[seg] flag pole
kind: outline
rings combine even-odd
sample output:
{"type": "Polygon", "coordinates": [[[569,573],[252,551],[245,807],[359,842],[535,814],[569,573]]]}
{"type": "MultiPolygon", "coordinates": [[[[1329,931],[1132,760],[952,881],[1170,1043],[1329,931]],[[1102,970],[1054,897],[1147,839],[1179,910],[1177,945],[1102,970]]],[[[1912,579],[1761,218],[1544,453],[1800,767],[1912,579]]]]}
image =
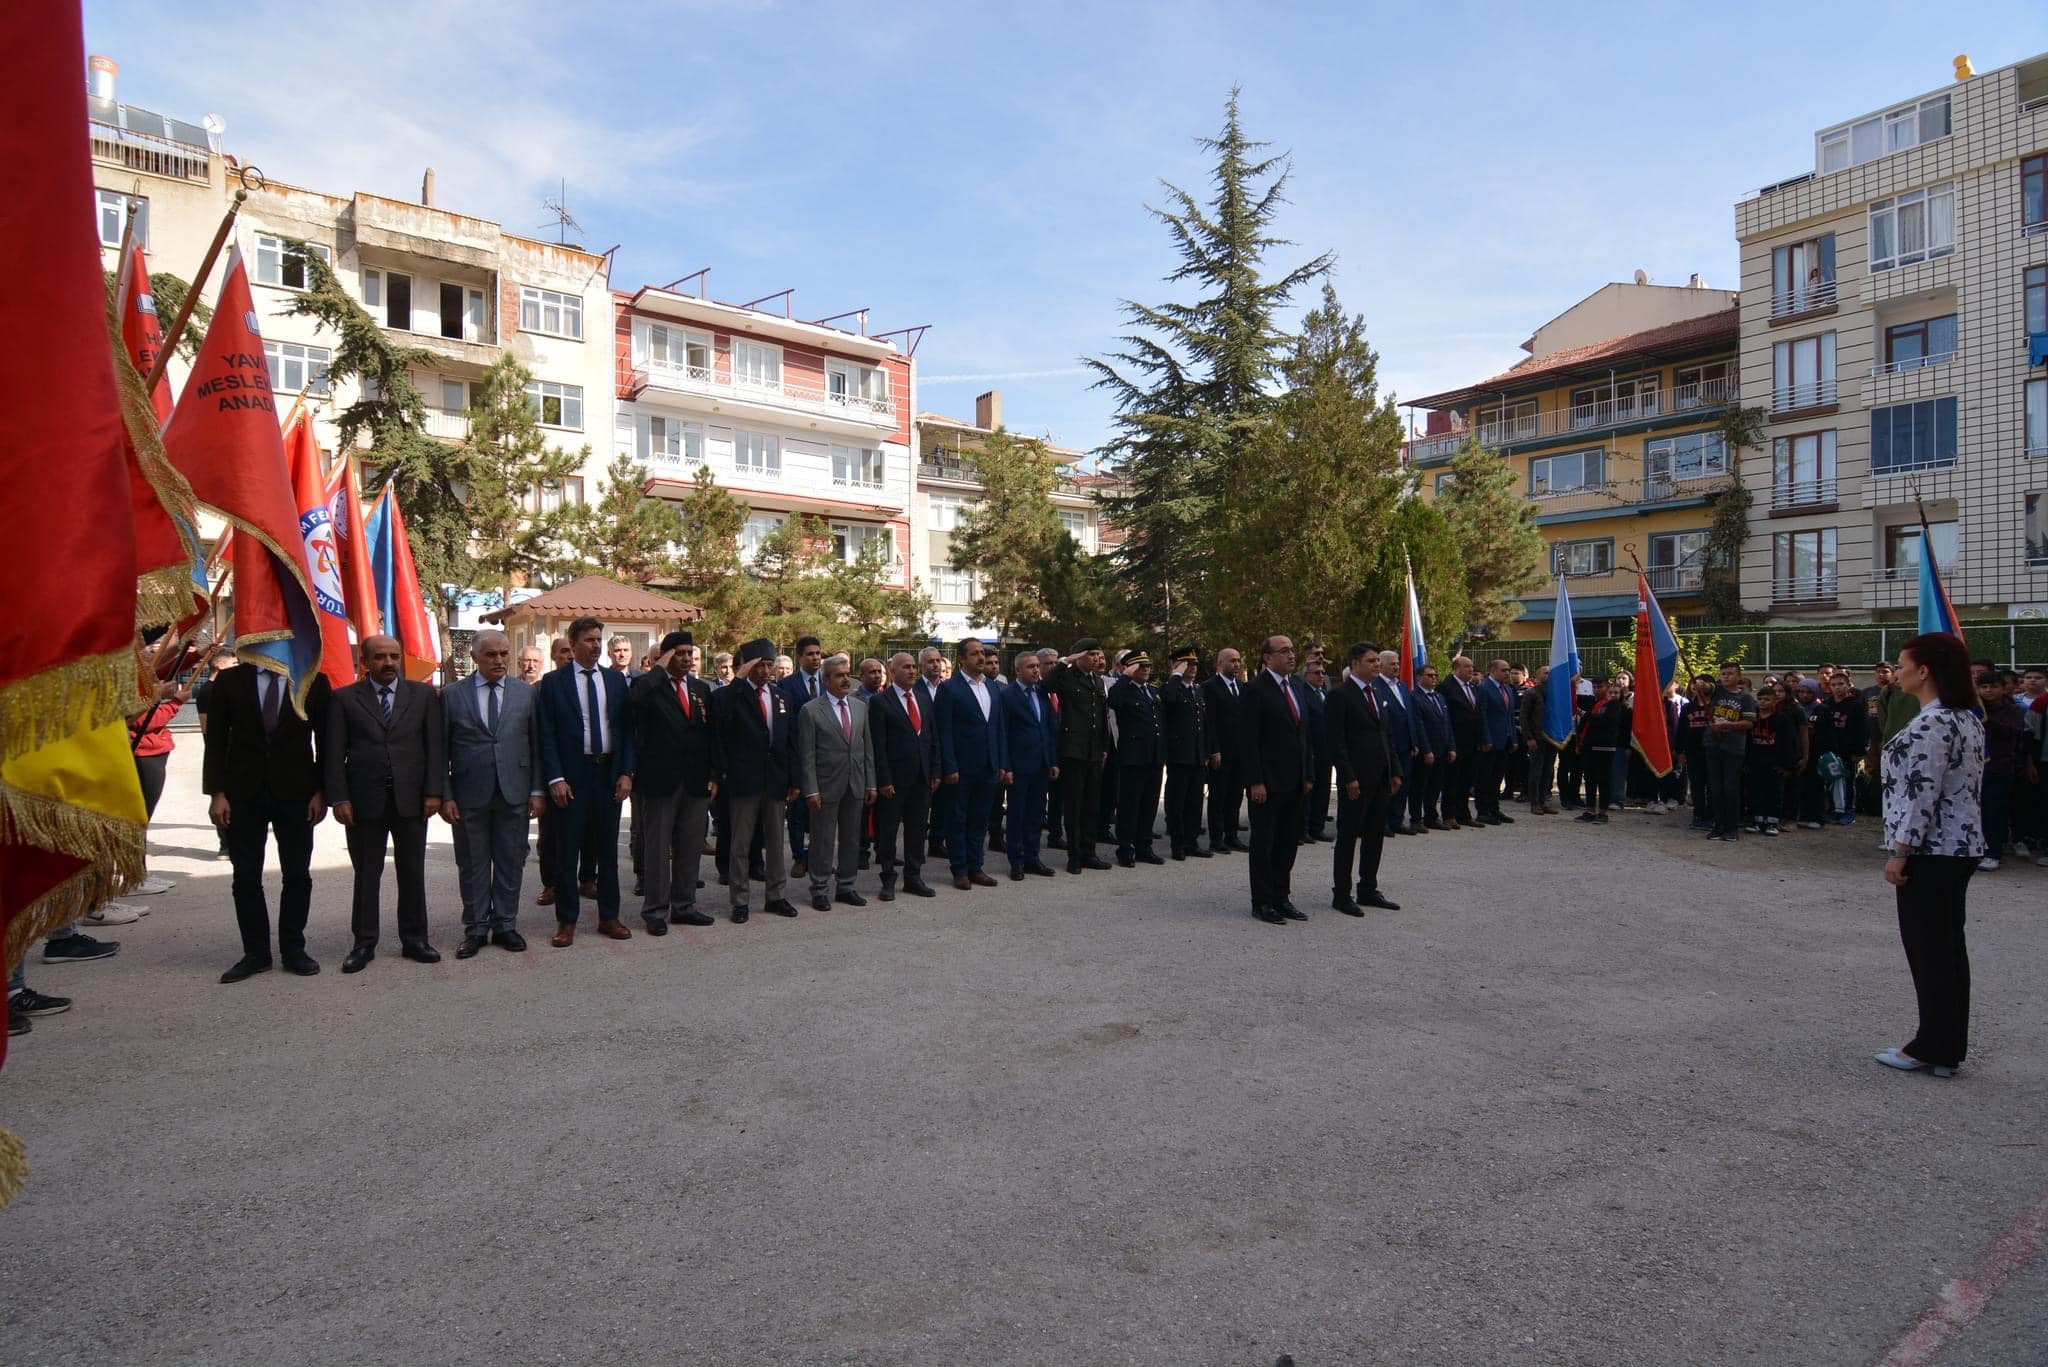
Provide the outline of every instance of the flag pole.
{"type": "Polygon", "coordinates": [[[178,343],[231,230],[241,207],[249,195],[248,185],[252,175],[259,187],[265,183],[261,174],[252,167],[245,167],[238,173],[242,187],[237,189],[193,280],[189,284],[175,319],[164,335],[162,347],[150,374],[145,379],[145,393],[153,393],[163,377],[178,343]]]}

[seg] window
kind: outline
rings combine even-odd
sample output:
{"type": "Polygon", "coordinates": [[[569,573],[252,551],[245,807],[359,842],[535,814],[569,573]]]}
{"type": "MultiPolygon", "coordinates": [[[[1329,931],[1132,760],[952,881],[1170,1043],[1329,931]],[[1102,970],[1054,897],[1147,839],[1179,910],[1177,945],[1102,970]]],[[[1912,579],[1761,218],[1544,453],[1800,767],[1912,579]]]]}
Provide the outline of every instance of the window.
{"type": "Polygon", "coordinates": [[[1835,403],[1837,398],[1835,364],[1835,334],[1831,332],[1816,336],[1775,343],[1773,350],[1774,368],[1773,411],[1783,412],[1835,403]]]}
{"type": "Polygon", "coordinates": [[[1439,473],[1434,477],[1433,492],[1440,496],[1454,482],[1456,477],[1455,472],[1447,471],[1439,473]]]}
{"type": "Polygon", "coordinates": [[[970,501],[958,495],[935,495],[928,495],[929,526],[932,531],[952,531],[958,527],[961,514],[968,505],[970,501]]]}
{"type": "Polygon", "coordinates": [[[1679,411],[1717,405],[1726,401],[1729,390],[1729,381],[1732,362],[1723,360],[1678,368],[1674,374],[1673,409],[1679,411]]]}
{"type": "Polygon", "coordinates": [[[1836,469],[1836,432],[1828,431],[1776,438],[1774,445],[1772,506],[1779,509],[1837,502],[1836,469]]]}
{"type": "Polygon", "coordinates": [[[780,474],[780,443],[778,437],[745,431],[734,431],[734,463],[739,472],[774,477],[780,474]]]}
{"type": "Polygon", "coordinates": [[[1773,249],[1772,316],[1777,317],[1830,307],[1837,303],[1835,264],[1835,235],[1830,233],[1773,249]]]}
{"type": "Polygon", "coordinates": [[[538,380],[527,384],[525,391],[541,425],[581,430],[583,425],[582,402],[582,387],[538,380]]]}
{"type": "Polygon", "coordinates": [[[1087,544],[1087,520],[1084,512],[1062,509],[1057,512],[1063,531],[1077,544],[1085,548],[1087,544]]]}
{"type": "Polygon", "coordinates": [[[834,445],[830,448],[834,486],[881,489],[884,482],[884,468],[883,453],[879,450],[834,445]]]}
{"type": "Polygon", "coordinates": [[[273,391],[281,396],[304,393],[324,395],[328,392],[328,372],[331,356],[330,349],[265,340],[264,349],[273,391]]]}
{"type": "Polygon", "coordinates": [[[712,373],[712,341],[708,334],[657,324],[642,324],[637,335],[641,362],[655,367],[684,372],[689,378],[700,381],[710,380],[712,373]]]}
{"type": "MultiPolygon", "coordinates": [[[[1880,573],[1886,578],[1912,577],[1918,573],[1922,546],[1922,528],[1916,523],[1886,527],[1884,533],[1884,558],[1880,573]]],[[[1934,552],[1936,566],[1944,569],[1954,564],[1958,556],[1959,542],[1958,522],[1951,520],[1928,523],[1928,538],[1934,552]]]]}
{"type": "Polygon", "coordinates": [[[1538,404],[1532,399],[1478,409],[1475,418],[1477,436],[1482,444],[1494,445],[1535,437],[1538,432],[1538,404]]]}
{"type": "Polygon", "coordinates": [[[831,531],[833,556],[845,564],[857,563],[865,549],[872,544],[878,545],[882,563],[889,566],[895,564],[894,528],[847,524],[832,524],[831,531]]]}
{"type": "Polygon", "coordinates": [[[1654,374],[1615,381],[1611,384],[1581,388],[1573,392],[1569,424],[1575,429],[1589,428],[1658,414],[1660,379],[1654,374]]]}
{"type": "Polygon", "coordinates": [[[308,286],[306,253],[317,255],[322,262],[331,262],[331,250],[324,245],[291,243],[280,237],[260,234],[255,237],[255,278],[257,283],[304,291],[308,286]]]}
{"type": "Polygon", "coordinates": [[[976,577],[972,571],[934,565],[932,572],[932,595],[935,601],[950,603],[972,603],[976,596],[976,577]]]}
{"type": "Polygon", "coordinates": [[[117,191],[98,190],[96,194],[99,238],[103,246],[117,249],[121,246],[131,207],[135,216],[134,244],[148,249],[148,200],[117,191]]]}
{"type": "Polygon", "coordinates": [[[1661,492],[1646,488],[1646,496],[1655,497],[1668,492],[1670,483],[1728,474],[1729,466],[1725,436],[1719,431],[1705,431],[1654,440],[1645,444],[1646,484],[1668,486],[1661,492]]]}
{"type": "Polygon", "coordinates": [[[1531,459],[1529,494],[1533,499],[1603,486],[1605,450],[1596,448],[1591,450],[1531,459]]]}
{"type": "Polygon", "coordinates": [[[1819,173],[1825,174],[1944,137],[1951,132],[1950,97],[1946,92],[1820,133],[1817,137],[1819,173]]]}
{"type": "Polygon", "coordinates": [[[2038,492],[2025,495],[2025,527],[2027,562],[2030,567],[2048,567],[2048,497],[2038,492]]]}
{"type": "Polygon", "coordinates": [[[1773,537],[1773,597],[1776,602],[1831,601],[1837,596],[1837,529],[1826,528],[1813,531],[1778,533],[1773,537]]]}
{"type": "Polygon", "coordinates": [[[439,287],[439,335],[451,339],[477,342],[483,340],[484,296],[481,290],[443,281],[439,287]]]}
{"type": "Polygon", "coordinates": [[[752,561],[759,551],[763,542],[784,524],[784,518],[777,515],[756,513],[749,516],[743,524],[739,536],[739,550],[744,561],[752,561]]]}
{"type": "Polygon", "coordinates": [[[453,414],[465,414],[472,401],[472,392],[462,381],[443,379],[441,383],[441,411],[453,414]]]}
{"type": "Polygon", "coordinates": [[[527,505],[529,512],[548,513],[567,507],[575,507],[583,505],[583,479],[579,476],[568,476],[561,479],[543,481],[536,490],[529,491],[527,505]]]}
{"type": "Polygon", "coordinates": [[[1870,466],[1873,474],[1889,474],[1952,466],[1956,460],[1957,399],[1948,397],[1873,409],[1870,414],[1871,430],[1870,466]]]}
{"type": "Polygon", "coordinates": [[[1613,567],[1613,541],[1609,539],[1596,540],[1565,541],[1552,544],[1551,572],[1577,577],[1611,574],[1613,567]]]}
{"type": "Polygon", "coordinates": [[[2025,384],[2025,417],[2026,455],[2035,458],[2048,457],[2048,379],[2032,379],[2025,384]]]}
{"type": "Polygon", "coordinates": [[[379,310],[383,307],[382,271],[367,268],[362,274],[362,302],[368,310],[379,310]]]}
{"type": "Polygon", "coordinates": [[[2031,235],[2048,230],[2048,155],[2037,155],[2024,159],[2021,164],[2022,235],[2031,235]]]}
{"type": "Polygon", "coordinates": [[[522,331],[542,333],[577,340],[582,340],[582,299],[578,296],[530,286],[521,286],[520,327],[522,331]]]}
{"type": "Polygon", "coordinates": [[[385,302],[385,327],[397,330],[410,331],[412,327],[412,277],[406,274],[386,271],[383,291],[385,302]]]}
{"type": "Polygon", "coordinates": [[[880,409],[888,405],[888,380],[885,372],[875,367],[839,361],[828,361],[826,367],[826,394],[830,401],[841,404],[862,405],[880,409]]]}
{"type": "Polygon", "coordinates": [[[639,455],[642,461],[680,463],[694,470],[704,460],[703,431],[700,425],[668,417],[651,416],[644,419],[639,432],[639,455]]]}
{"type": "Polygon", "coordinates": [[[2024,315],[2026,332],[2030,335],[2048,333],[2048,266],[2037,266],[2027,269],[2024,278],[2024,315]]]}
{"type": "Polygon", "coordinates": [[[735,340],[732,345],[732,371],[734,384],[769,389],[779,389],[781,382],[781,356],[778,349],[760,344],[735,340]]]}
{"type": "Polygon", "coordinates": [[[1884,368],[1891,371],[1905,370],[1942,362],[1952,357],[1957,348],[1957,320],[1954,313],[1930,319],[1887,327],[1884,336],[1884,368]]]}
{"type": "Polygon", "coordinates": [[[1704,559],[1708,533],[1702,530],[1654,534],[1648,540],[1648,574],[1653,591],[1695,591],[1703,585],[1704,559]]]}
{"type": "Polygon", "coordinates": [[[1953,183],[1873,202],[1869,210],[1869,241],[1870,271],[1876,272],[1952,254],[1955,244],[1955,188],[1953,183]]]}

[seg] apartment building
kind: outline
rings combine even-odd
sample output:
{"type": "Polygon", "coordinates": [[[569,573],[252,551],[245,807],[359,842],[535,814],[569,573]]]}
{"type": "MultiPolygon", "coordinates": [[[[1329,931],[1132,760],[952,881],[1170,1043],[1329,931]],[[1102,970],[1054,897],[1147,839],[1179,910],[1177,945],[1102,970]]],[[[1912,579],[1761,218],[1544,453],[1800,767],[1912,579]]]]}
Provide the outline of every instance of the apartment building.
{"type": "Polygon", "coordinates": [[[1931,552],[1960,611],[1989,615],[2048,615],[2048,305],[2048,55],[1956,81],[1816,132],[1813,170],[1765,188],[1734,206],[1741,251],[1741,384],[1770,413],[1766,448],[1744,454],[1742,477],[1757,507],[1740,574],[1744,605],[1787,621],[1913,617],[1920,555],[1931,552]]]}
{"type": "MultiPolygon", "coordinates": [[[[1478,383],[1414,400],[1424,428],[1406,444],[1404,455],[1422,497],[1433,501],[1453,476],[1448,463],[1472,437],[1513,467],[1550,549],[1549,568],[1570,580],[1575,623],[1582,635],[1623,634],[1635,611],[1637,558],[1667,611],[1683,618],[1700,616],[1706,540],[1715,502],[1735,484],[1735,469],[1722,428],[1739,396],[1734,382],[1739,321],[1733,292],[1707,288],[1696,275],[1687,287],[1649,285],[1639,274],[1637,283],[1610,283],[1536,330],[1522,346],[1529,355],[1516,366],[1478,383]]],[[[1543,635],[1555,610],[1554,594],[1547,590],[1522,601],[1522,616],[1506,633],[1509,638],[1543,635]]]]}
{"type": "MultiPolygon", "coordinates": [[[[973,572],[954,565],[954,538],[961,514],[982,492],[971,462],[971,450],[1003,425],[1001,393],[993,390],[976,397],[972,423],[926,411],[916,415],[918,450],[916,500],[920,534],[913,545],[913,571],[932,597],[935,634],[944,641],[994,634],[992,628],[974,617],[973,606],[977,593],[973,572]]],[[[1053,497],[1062,526],[1082,549],[1092,554],[1116,538],[1102,523],[1096,489],[1085,482],[1106,477],[1079,475],[1075,468],[1085,452],[1048,443],[1047,450],[1064,467],[1053,497]]]]}
{"type": "Polygon", "coordinates": [[[764,538],[792,517],[814,519],[829,537],[832,554],[850,563],[877,539],[888,552],[891,582],[909,588],[914,364],[894,342],[855,331],[786,316],[720,302],[703,296],[699,294],[652,286],[616,294],[612,344],[613,450],[634,456],[648,471],[648,493],[680,499],[700,466],[750,507],[740,550],[750,560],[764,538]]]}

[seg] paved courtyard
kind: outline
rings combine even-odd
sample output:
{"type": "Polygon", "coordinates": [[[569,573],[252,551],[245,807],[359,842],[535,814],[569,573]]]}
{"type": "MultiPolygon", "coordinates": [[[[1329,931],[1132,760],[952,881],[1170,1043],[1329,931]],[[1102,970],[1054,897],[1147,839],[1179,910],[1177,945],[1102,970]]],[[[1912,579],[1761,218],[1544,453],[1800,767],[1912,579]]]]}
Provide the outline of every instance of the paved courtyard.
{"type": "Polygon", "coordinates": [[[2048,1364],[2048,1274],[2025,1237],[2048,1192],[2048,870],[2011,866],[1972,888],[1977,997],[1971,1063],[1954,1083],[1885,1072],[1869,1055],[1911,1033],[1911,994],[1868,827],[1719,846],[1683,834],[1683,818],[1622,817],[1604,829],[1553,818],[1392,843],[1384,885],[1403,909],[1357,921],[1326,912],[1328,845],[1304,851],[1295,886],[1309,923],[1271,929],[1248,917],[1241,857],[1058,879],[610,944],[551,950],[528,887],[530,952],[458,962],[453,857],[438,824],[429,884],[440,966],[399,960],[392,923],[368,972],[344,978],[349,884],[340,828],[320,828],[311,948],[325,972],[217,986],[238,945],[189,736],[181,737],[151,863],[179,880],[106,962],[29,968],[32,985],[79,1001],[19,1040],[0,1080],[0,1118],[30,1145],[32,1185],[0,1223],[0,1362],[69,1363],[1270,1364],[1284,1352],[1300,1363],[1868,1363],[1891,1351],[1952,1278],[1999,1293],[1938,1349],[1942,1364],[2048,1364]]]}

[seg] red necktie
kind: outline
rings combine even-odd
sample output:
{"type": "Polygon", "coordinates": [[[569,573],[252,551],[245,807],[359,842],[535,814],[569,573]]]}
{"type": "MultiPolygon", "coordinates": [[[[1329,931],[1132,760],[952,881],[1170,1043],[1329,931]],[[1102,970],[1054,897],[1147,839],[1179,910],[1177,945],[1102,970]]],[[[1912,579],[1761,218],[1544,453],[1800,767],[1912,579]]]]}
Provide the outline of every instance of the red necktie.
{"type": "Polygon", "coordinates": [[[914,734],[921,735],[921,720],[919,710],[916,702],[914,690],[905,691],[905,697],[909,719],[912,725],[914,734]]]}
{"type": "Polygon", "coordinates": [[[1362,688],[1377,719],[1379,712],[1375,691],[1371,685],[1367,684],[1362,688]]]}
{"type": "Polygon", "coordinates": [[[841,698],[837,702],[843,734],[850,744],[851,737],[850,714],[845,699],[841,698]]]}
{"type": "Polygon", "coordinates": [[[768,729],[772,738],[772,722],[767,688],[757,686],[757,694],[761,707],[764,723],[764,727],[768,729]]]}
{"type": "Polygon", "coordinates": [[[1286,700],[1294,724],[1298,727],[1301,719],[1299,708],[1290,686],[1285,679],[1278,680],[1282,693],[1286,700]]]}
{"type": "Polygon", "coordinates": [[[686,719],[690,718],[691,711],[687,678],[676,680],[677,695],[686,719]]]}

